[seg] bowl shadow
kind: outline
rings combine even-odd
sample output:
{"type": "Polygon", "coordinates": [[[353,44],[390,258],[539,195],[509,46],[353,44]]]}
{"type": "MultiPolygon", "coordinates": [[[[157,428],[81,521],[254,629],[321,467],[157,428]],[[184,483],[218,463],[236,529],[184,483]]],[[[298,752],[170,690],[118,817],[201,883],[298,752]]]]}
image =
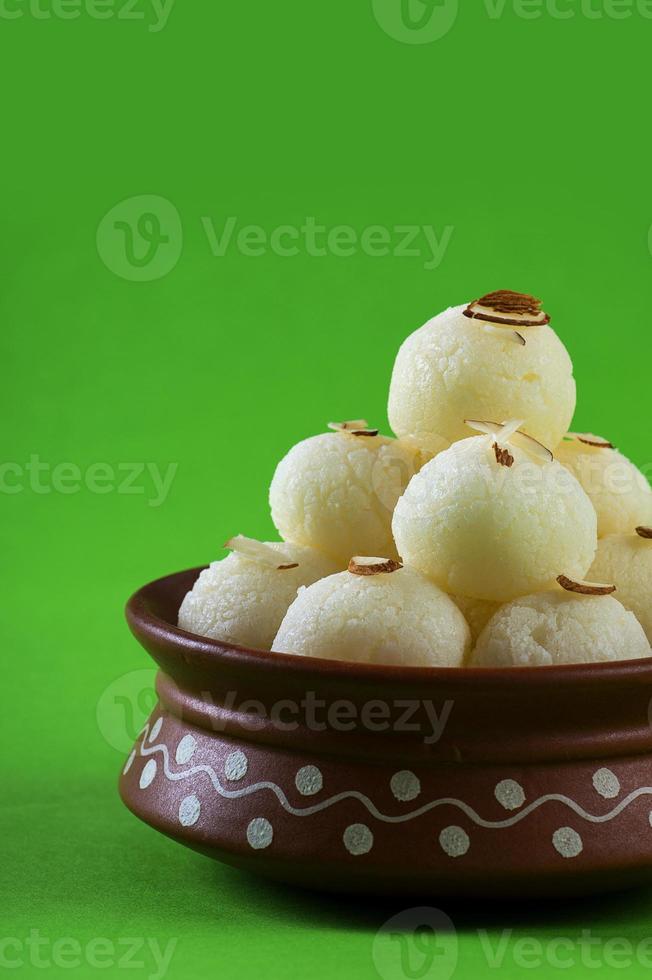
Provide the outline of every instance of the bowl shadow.
{"type": "Polygon", "coordinates": [[[310,928],[341,928],[362,932],[375,932],[391,917],[407,909],[423,906],[439,909],[449,916],[459,932],[509,928],[573,928],[578,930],[606,925],[611,929],[621,921],[631,927],[632,921],[652,918],[652,886],[643,886],[613,893],[564,899],[498,899],[438,898],[436,894],[390,897],[330,893],[277,882],[243,870],[221,865],[214,873],[219,889],[235,893],[254,910],[259,907],[262,914],[272,906],[280,919],[302,924],[310,928]]]}

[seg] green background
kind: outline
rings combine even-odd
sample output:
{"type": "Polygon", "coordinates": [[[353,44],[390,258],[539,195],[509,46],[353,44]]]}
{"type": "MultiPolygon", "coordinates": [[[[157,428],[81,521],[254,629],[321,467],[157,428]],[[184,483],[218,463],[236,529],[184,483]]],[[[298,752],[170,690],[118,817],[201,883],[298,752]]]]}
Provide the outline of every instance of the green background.
{"type": "MultiPolygon", "coordinates": [[[[645,409],[649,383],[650,224],[649,57],[652,22],[637,12],[592,0],[593,17],[568,0],[575,17],[522,17],[511,3],[494,19],[482,3],[465,3],[449,33],[432,43],[403,43],[383,30],[368,1],[205,3],[177,0],[163,29],[153,32],[150,4],[133,7],[144,19],[91,16],[87,10],[7,1],[0,17],[3,151],[0,327],[3,483],[0,495],[3,614],[3,776],[0,814],[1,937],[91,940],[135,937],[178,940],[167,976],[376,977],[371,950],[377,928],[406,903],[347,902],[293,892],[220,867],[156,835],[121,807],[114,784],[135,725],[124,697],[139,715],[146,705],[149,663],[123,624],[121,606],[131,591],[154,576],[219,557],[221,542],[233,533],[273,536],[265,494],[276,462],[290,445],[336,419],[362,416],[386,428],[386,393],[393,357],[402,338],[435,312],[500,287],[540,294],[575,361],[580,398],[575,427],[607,435],[641,465],[649,461],[645,409]],[[312,217],[325,226],[426,225],[455,229],[440,266],[426,270],[428,256],[310,255],[211,254],[202,219],[211,218],[219,231],[229,215],[268,230],[312,217]],[[140,282],[114,240],[98,229],[111,208],[140,195],[159,195],[177,209],[181,223],[161,252],[178,259],[166,276],[140,282]],[[144,475],[129,494],[115,484],[102,493],[55,480],[53,467],[70,462],[84,477],[92,463],[177,465],[171,490],[159,507],[144,475]],[[49,467],[37,492],[25,467],[34,454],[49,467]]],[[[652,934],[652,892],[517,912],[442,905],[459,930],[459,979],[476,978],[487,967],[478,930],[512,928],[502,976],[537,973],[516,962],[517,938],[593,935],[641,940],[652,934]]],[[[123,969],[52,966],[53,974],[121,976],[123,969]]],[[[17,975],[38,972],[25,946],[17,975]]],[[[139,209],[128,202],[121,211],[128,221],[139,209]]],[[[579,962],[573,976],[596,973],[579,962]]],[[[134,977],[155,972],[149,959],[134,977]]]]}

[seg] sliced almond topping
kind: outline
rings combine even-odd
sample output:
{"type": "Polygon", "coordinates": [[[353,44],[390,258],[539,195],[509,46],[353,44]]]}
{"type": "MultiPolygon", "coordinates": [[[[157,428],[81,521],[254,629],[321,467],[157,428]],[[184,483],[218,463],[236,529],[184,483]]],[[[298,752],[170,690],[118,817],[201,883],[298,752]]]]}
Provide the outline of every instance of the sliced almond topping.
{"type": "Polygon", "coordinates": [[[652,539],[652,528],[644,526],[639,526],[635,529],[637,535],[642,538],[648,539],[652,539]]]}
{"type": "Polygon", "coordinates": [[[518,432],[520,426],[524,424],[524,420],[520,419],[515,419],[504,422],[500,428],[499,432],[497,434],[498,440],[502,442],[510,440],[513,435],[518,432]]]}
{"type": "Polygon", "coordinates": [[[603,584],[591,583],[583,581],[575,581],[563,575],[561,575],[556,579],[560,586],[566,591],[578,594],[590,596],[603,596],[613,594],[616,590],[616,586],[603,584]]]}
{"type": "Polygon", "coordinates": [[[479,432],[494,435],[504,441],[510,438],[519,428],[523,424],[523,420],[511,420],[501,423],[489,420],[467,420],[465,422],[469,427],[479,432]]]}
{"type": "Polygon", "coordinates": [[[537,440],[523,432],[518,431],[509,439],[512,443],[527,452],[531,455],[545,462],[553,462],[554,456],[550,450],[537,440]]]}
{"type": "Polygon", "coordinates": [[[290,561],[288,556],[265,543],[240,535],[236,535],[225,542],[224,547],[260,563],[280,570],[284,570],[298,567],[299,563],[290,561]]]}
{"type": "Polygon", "coordinates": [[[493,448],[497,462],[501,465],[510,468],[514,462],[514,457],[510,454],[508,450],[500,447],[494,441],[493,448]]]}
{"type": "Polygon", "coordinates": [[[502,430],[503,426],[499,423],[493,421],[465,419],[465,424],[476,431],[497,436],[502,430]]]}
{"type": "Polygon", "coordinates": [[[385,573],[391,573],[403,568],[403,561],[377,557],[372,557],[354,556],[349,562],[348,569],[349,573],[365,576],[370,576],[385,573]]]}
{"type": "Polygon", "coordinates": [[[463,311],[466,317],[504,325],[525,327],[530,326],[544,325],[550,322],[550,317],[541,308],[541,301],[531,295],[518,293],[510,290],[499,290],[486,295],[474,301],[463,311]]]}
{"type": "Polygon", "coordinates": [[[610,442],[588,434],[577,434],[576,437],[579,442],[596,448],[611,449],[617,448],[610,442]]]}
{"type": "Polygon", "coordinates": [[[523,346],[526,346],[526,340],[524,336],[515,330],[506,330],[505,327],[499,326],[493,323],[486,323],[484,327],[485,332],[500,336],[504,339],[509,339],[523,346]]]}
{"type": "Polygon", "coordinates": [[[377,436],[380,430],[369,428],[366,420],[362,419],[358,420],[352,420],[341,422],[329,422],[327,427],[332,430],[346,432],[352,435],[359,436],[377,436]]]}
{"type": "Polygon", "coordinates": [[[468,420],[464,423],[476,431],[495,436],[496,442],[509,442],[542,461],[549,462],[554,460],[553,453],[537,440],[520,430],[519,426],[524,423],[520,420],[513,420],[503,423],[499,423],[492,421],[468,420]]]}

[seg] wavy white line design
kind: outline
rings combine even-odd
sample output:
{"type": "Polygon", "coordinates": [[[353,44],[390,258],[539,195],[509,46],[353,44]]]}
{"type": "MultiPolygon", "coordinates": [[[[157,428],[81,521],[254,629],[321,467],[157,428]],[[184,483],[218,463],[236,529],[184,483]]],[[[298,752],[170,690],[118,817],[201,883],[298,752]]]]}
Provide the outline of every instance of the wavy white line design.
{"type": "Polygon", "coordinates": [[[237,789],[228,789],[223,786],[211,765],[201,764],[182,771],[173,772],[170,767],[170,756],[167,746],[163,743],[146,747],[149,725],[145,725],[140,746],[140,755],[146,757],[160,752],[163,758],[163,768],[166,778],[171,781],[183,780],[199,774],[207,774],[217,794],[226,799],[238,799],[267,789],[273,793],[285,811],[294,816],[307,817],[327,809],[346,799],[355,799],[363,805],[371,816],[383,823],[394,824],[404,823],[417,818],[441,806],[452,806],[461,811],[477,826],[489,829],[505,829],[516,825],[548,802],[557,802],[563,804],[584,820],[594,824],[602,824],[614,820],[637,799],[644,796],[652,796],[652,787],[642,787],[630,793],[608,813],[600,815],[591,814],[575,801],[562,794],[546,794],[524,807],[511,817],[497,821],[485,820],[473,808],[463,801],[455,798],[440,798],[409,812],[398,815],[383,814],[365,794],[355,790],[343,791],[325,800],[306,807],[296,807],[291,804],[281,787],[271,781],[262,781],[237,789]]]}

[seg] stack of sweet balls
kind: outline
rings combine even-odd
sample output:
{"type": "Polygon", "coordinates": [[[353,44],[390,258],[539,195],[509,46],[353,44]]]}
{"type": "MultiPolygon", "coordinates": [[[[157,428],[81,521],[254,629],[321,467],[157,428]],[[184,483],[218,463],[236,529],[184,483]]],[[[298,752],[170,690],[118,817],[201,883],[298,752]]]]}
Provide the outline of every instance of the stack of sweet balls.
{"type": "Polygon", "coordinates": [[[389,392],[389,420],[397,438],[384,437],[362,420],[329,424],[331,431],[301,441],[279,462],[270,487],[271,516],[283,542],[263,543],[237,535],[225,544],[233,553],[203,571],[179,608],[179,626],[187,631],[245,647],[348,662],[427,667],[512,667],[604,662],[650,657],[652,651],[652,491],[644,475],[605,438],[568,431],[577,400],[571,360],[537,298],[503,289],[439,314],[406,339],[398,353],[389,392]]]}

